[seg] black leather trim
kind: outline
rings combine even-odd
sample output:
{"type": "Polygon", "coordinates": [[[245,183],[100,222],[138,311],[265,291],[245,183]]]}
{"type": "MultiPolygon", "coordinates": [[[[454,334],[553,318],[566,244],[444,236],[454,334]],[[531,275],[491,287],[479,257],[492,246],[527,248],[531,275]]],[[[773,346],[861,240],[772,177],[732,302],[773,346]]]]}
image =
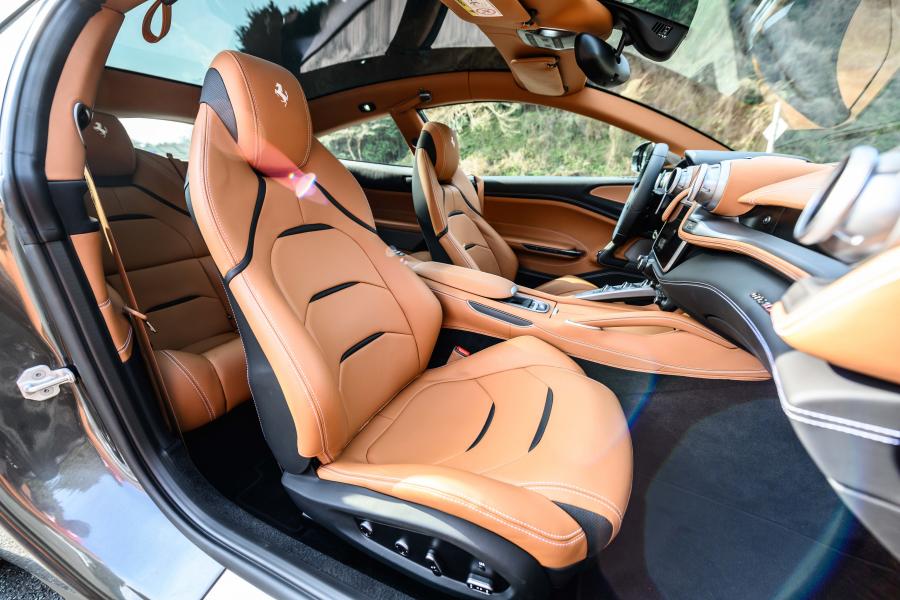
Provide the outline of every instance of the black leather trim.
{"type": "Polygon", "coordinates": [[[279,238],[311,232],[334,229],[332,226],[325,224],[318,223],[316,224],[306,224],[290,228],[281,232],[277,237],[279,238]]]}
{"type": "Polygon", "coordinates": [[[451,217],[465,214],[463,211],[459,210],[455,210],[448,213],[448,218],[451,217]]]}
{"type": "Polygon", "coordinates": [[[258,190],[253,213],[252,215],[247,245],[244,256],[240,262],[233,267],[225,274],[224,279],[226,285],[237,275],[248,266],[252,258],[256,231],[260,215],[266,195],[266,186],[265,179],[258,174],[256,174],[258,181],[258,190]]]}
{"type": "Polygon", "coordinates": [[[418,141],[416,147],[424,150],[428,156],[433,166],[437,165],[437,152],[435,142],[429,132],[423,130],[421,133],[418,141]]]}
{"type": "Polygon", "coordinates": [[[533,439],[529,447],[529,452],[533,450],[540,442],[546,429],[552,409],[553,401],[553,393],[552,389],[548,387],[543,412],[533,439]]]}
{"type": "Polygon", "coordinates": [[[588,547],[588,556],[592,556],[604,548],[609,542],[612,536],[613,528],[611,523],[603,516],[588,510],[572,505],[559,502],[554,503],[572,517],[585,533],[588,547]]]}
{"type": "Polygon", "coordinates": [[[467,243],[469,244],[465,244],[464,249],[467,250],[471,249],[471,248],[476,246],[479,244],[473,243],[467,243]]]}
{"type": "Polygon", "coordinates": [[[132,182],[127,186],[136,188],[152,198],[156,201],[186,216],[190,216],[189,211],[178,206],[152,191],[138,184],[132,182]]]}
{"type": "Polygon", "coordinates": [[[479,210],[475,208],[475,207],[469,200],[460,188],[451,182],[449,184],[457,190],[464,201],[469,208],[479,216],[483,216],[479,210]]]}
{"type": "Polygon", "coordinates": [[[368,336],[355,344],[343,353],[340,359],[340,363],[344,361],[352,355],[380,337],[386,332],[378,332],[368,336]]]}
{"type": "Polygon", "coordinates": [[[487,432],[491,424],[494,417],[495,411],[495,404],[492,402],[490,409],[485,422],[481,430],[475,439],[472,443],[466,450],[467,452],[475,447],[482,439],[487,432]]]}
{"type": "Polygon", "coordinates": [[[533,325],[532,322],[522,318],[474,301],[469,300],[468,303],[471,308],[478,312],[488,316],[513,325],[521,327],[528,327],[533,325]]]}
{"type": "Polygon", "coordinates": [[[422,180],[422,175],[414,167],[412,179],[412,195],[415,214],[427,248],[431,256],[432,261],[448,264],[452,264],[450,257],[438,241],[448,231],[445,227],[439,234],[434,231],[435,226],[431,220],[422,180]]]}
{"type": "Polygon", "coordinates": [[[202,297],[198,295],[188,295],[147,308],[145,312],[148,313],[170,308],[202,297]]]}
{"type": "Polygon", "coordinates": [[[335,199],[320,182],[316,181],[315,184],[318,189],[323,193],[332,205],[333,205],[342,213],[360,226],[377,235],[377,230],[373,227],[352,213],[335,199]]]}
{"type": "Polygon", "coordinates": [[[150,215],[139,213],[123,213],[125,214],[120,214],[108,216],[107,219],[110,222],[122,221],[143,220],[147,220],[154,219],[154,217],[150,215]]]}
{"type": "Polygon", "coordinates": [[[335,293],[353,286],[359,283],[358,281],[350,281],[348,282],[342,283],[331,287],[316,293],[310,298],[309,303],[314,302],[335,293]]]}
{"type": "Polygon", "coordinates": [[[279,384],[269,361],[263,352],[240,307],[226,284],[225,289],[227,297],[235,318],[247,361],[247,375],[254,403],[267,444],[281,467],[289,473],[299,474],[306,470],[310,461],[298,453],[297,432],[294,421],[282,389],[279,384]]]}
{"type": "Polygon", "coordinates": [[[206,73],[201,91],[200,104],[205,103],[215,112],[226,127],[234,141],[237,142],[238,138],[236,119],[233,107],[225,85],[220,73],[215,69],[209,69],[206,73]]]}

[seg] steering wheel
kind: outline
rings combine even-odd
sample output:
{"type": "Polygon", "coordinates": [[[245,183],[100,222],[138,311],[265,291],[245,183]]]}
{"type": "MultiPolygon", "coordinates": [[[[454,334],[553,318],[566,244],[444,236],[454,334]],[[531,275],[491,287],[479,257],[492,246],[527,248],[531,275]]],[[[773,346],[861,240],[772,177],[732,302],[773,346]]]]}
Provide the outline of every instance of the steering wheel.
{"type": "Polygon", "coordinates": [[[653,148],[635,182],[619,218],[613,233],[612,242],[617,245],[623,243],[634,235],[636,226],[648,203],[657,180],[663,169],[668,153],[668,145],[663,143],[656,143],[653,148]]]}

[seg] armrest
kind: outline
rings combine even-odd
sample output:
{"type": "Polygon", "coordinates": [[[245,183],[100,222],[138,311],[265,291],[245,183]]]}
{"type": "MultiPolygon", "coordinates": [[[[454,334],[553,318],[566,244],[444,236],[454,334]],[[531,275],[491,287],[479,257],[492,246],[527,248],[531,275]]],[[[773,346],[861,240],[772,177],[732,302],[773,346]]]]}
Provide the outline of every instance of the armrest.
{"type": "Polygon", "coordinates": [[[412,269],[422,278],[477,295],[485,298],[496,299],[505,299],[514,296],[518,290],[517,286],[507,279],[493,274],[448,264],[428,261],[412,265],[412,269]]]}

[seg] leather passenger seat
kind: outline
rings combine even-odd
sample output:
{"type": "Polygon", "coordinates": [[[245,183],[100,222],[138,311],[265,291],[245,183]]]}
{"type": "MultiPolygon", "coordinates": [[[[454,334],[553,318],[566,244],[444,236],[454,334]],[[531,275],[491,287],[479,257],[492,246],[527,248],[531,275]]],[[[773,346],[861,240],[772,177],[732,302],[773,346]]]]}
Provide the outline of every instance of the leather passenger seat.
{"type": "MultiPolygon", "coordinates": [[[[417,144],[413,177],[413,197],[416,215],[432,260],[488,272],[515,281],[519,266],[517,256],[506,242],[483,217],[483,197],[460,167],[459,143],[456,132],[441,122],[427,122],[424,127],[417,144]]],[[[542,284],[535,289],[550,294],[560,296],[572,295],[597,288],[593,284],[577,276],[567,275],[542,284]]]]}
{"type": "MultiPolygon", "coordinates": [[[[103,207],[107,214],[140,309],[147,314],[156,331],[150,337],[180,428],[185,432],[214,420],[250,397],[243,351],[219,276],[204,242],[190,216],[184,200],[183,179],[187,166],[184,162],[136,149],[120,121],[113,115],[95,112],[93,121],[84,131],[88,164],[95,178],[103,207]]],[[[111,254],[105,250],[103,270],[110,286],[121,295],[121,282],[111,254]]],[[[90,197],[85,196],[89,214],[96,216],[90,197]]]]}
{"type": "Polygon", "coordinates": [[[620,528],[631,487],[632,459],[629,431],[617,398],[604,386],[588,378],[570,358],[535,337],[518,337],[438,368],[426,369],[442,322],[441,307],[427,285],[379,239],[364,193],[348,170],[313,137],[308,105],[298,81],[286,69],[249,55],[228,51],[218,54],[206,75],[192,141],[189,172],[191,208],[229,293],[248,354],[250,384],[265,436],[284,472],[282,482],[302,511],[372,554],[442,589],[478,597],[487,588],[533,596],[609,543],[620,528]]]}

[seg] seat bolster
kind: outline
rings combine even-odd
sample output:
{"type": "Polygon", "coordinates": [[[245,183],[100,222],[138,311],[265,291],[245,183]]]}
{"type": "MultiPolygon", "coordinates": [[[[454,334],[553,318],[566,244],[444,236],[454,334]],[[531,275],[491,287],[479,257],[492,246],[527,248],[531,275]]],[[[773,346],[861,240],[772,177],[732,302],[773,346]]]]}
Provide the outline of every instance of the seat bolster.
{"type": "Polygon", "coordinates": [[[178,423],[182,431],[189,431],[212,421],[225,413],[227,404],[219,377],[212,363],[203,356],[186,352],[171,350],[156,351],[157,358],[168,395],[171,399],[178,423]]]}
{"type": "Polygon", "coordinates": [[[585,280],[576,276],[567,275],[547,282],[534,289],[551,295],[562,296],[573,295],[585,291],[596,289],[596,286],[585,280]]]}
{"type": "Polygon", "coordinates": [[[242,342],[238,336],[234,336],[234,338],[203,353],[203,357],[207,359],[213,367],[220,381],[226,405],[226,410],[230,410],[250,398],[250,394],[246,361],[242,342]]]}
{"type": "Polygon", "coordinates": [[[479,215],[474,215],[473,221],[486,240],[500,268],[500,274],[509,279],[514,280],[518,271],[519,265],[518,259],[509,245],[486,220],[479,215]]]}
{"type": "Polygon", "coordinates": [[[526,489],[468,472],[436,465],[399,464],[385,465],[361,464],[339,460],[318,469],[319,478],[358,486],[433,508],[476,524],[510,541],[530,554],[542,565],[549,568],[563,568],[583,560],[587,555],[587,542],[585,533],[571,516],[543,495],[526,489]]]}

